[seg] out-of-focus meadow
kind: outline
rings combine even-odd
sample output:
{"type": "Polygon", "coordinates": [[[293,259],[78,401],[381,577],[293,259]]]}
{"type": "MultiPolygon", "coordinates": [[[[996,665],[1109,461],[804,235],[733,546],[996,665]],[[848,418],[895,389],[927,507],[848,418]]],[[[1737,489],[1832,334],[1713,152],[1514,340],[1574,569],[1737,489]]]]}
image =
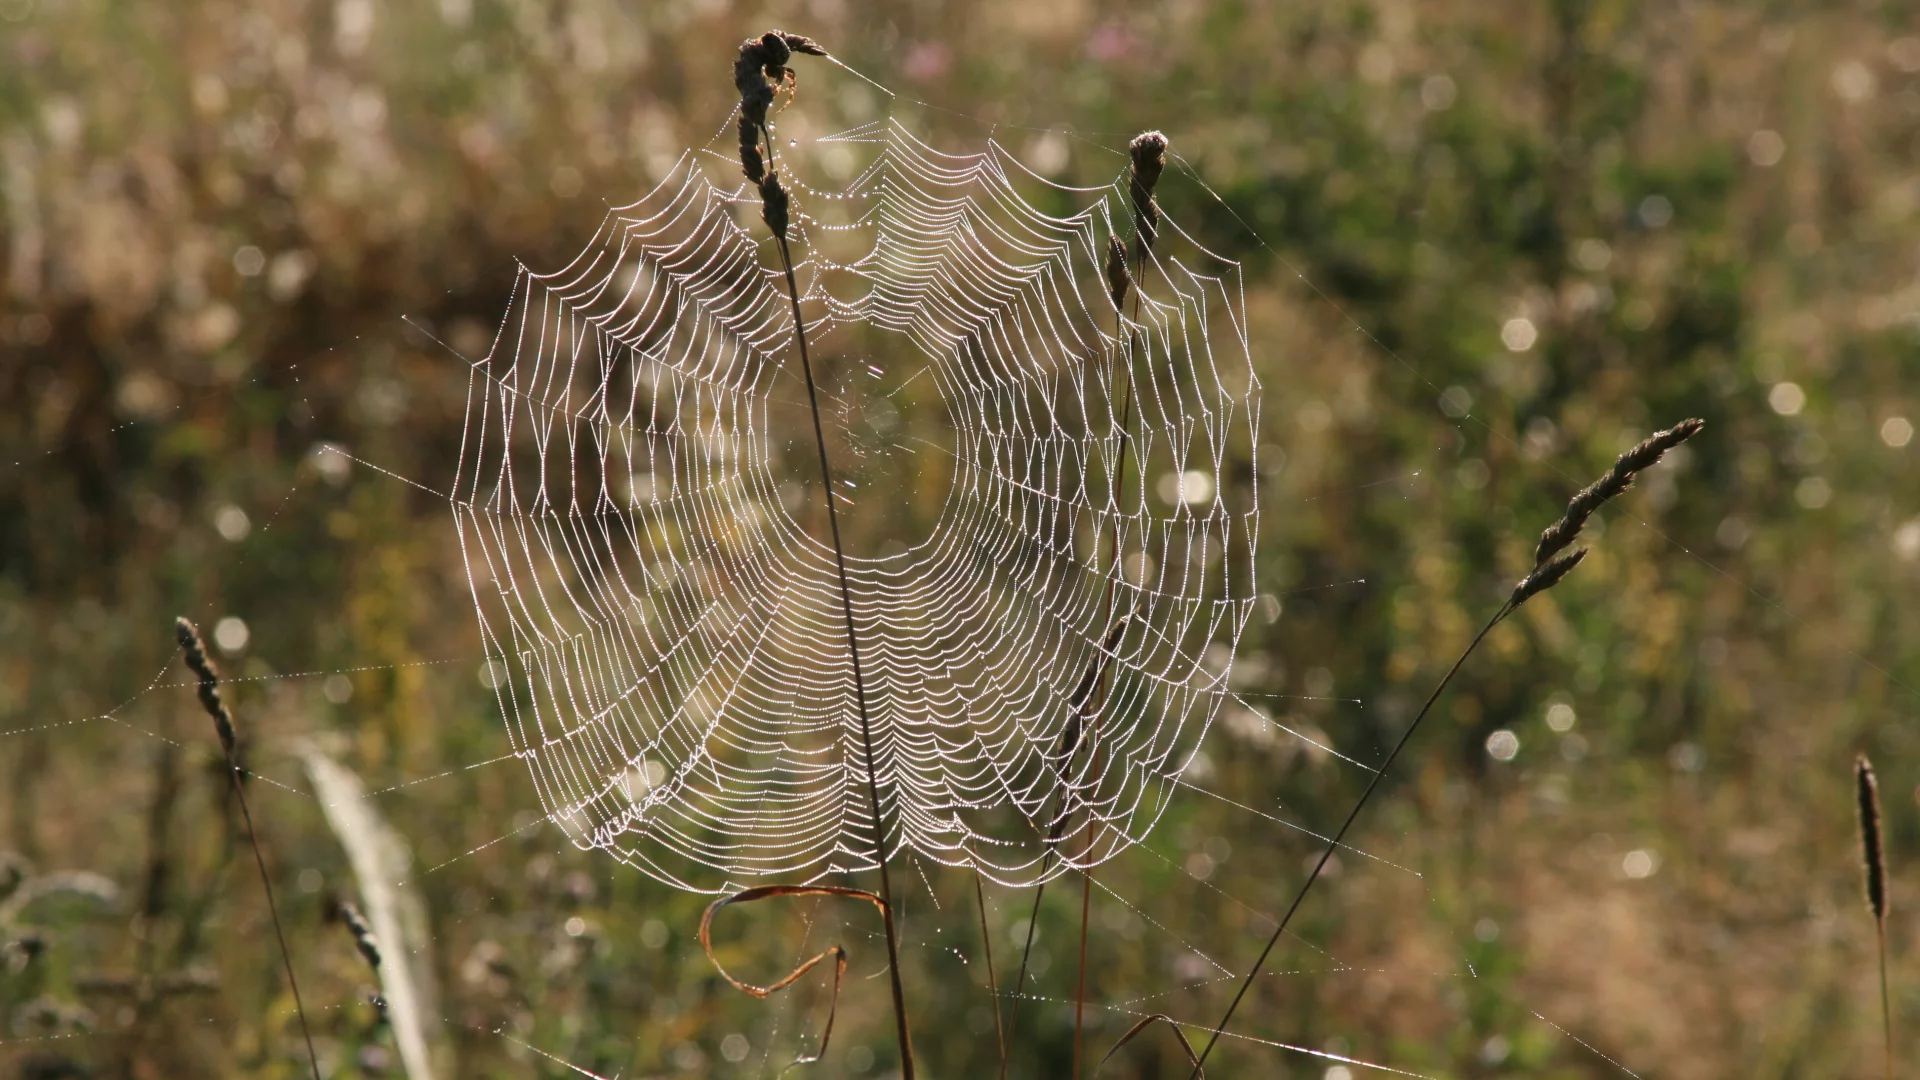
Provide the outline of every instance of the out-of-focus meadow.
{"type": "MultiPolygon", "coordinates": [[[[551,269],[729,117],[733,48],[771,24],[807,33],[914,105],[918,132],[954,150],[995,138],[1069,182],[1107,183],[1127,134],[1159,126],[1215,193],[1171,171],[1160,200],[1214,249],[1242,260],[1265,409],[1261,586],[1281,603],[1251,625],[1237,685],[1360,761],[1375,761],[1516,574],[1567,495],[1648,430],[1697,414],[1709,428],[1606,515],[1588,563],[1490,639],[1352,838],[1356,847],[1308,902],[1235,1024],[1244,1035],[1434,1076],[1667,1077],[1862,1075],[1880,1060],[1873,928],[1860,900],[1849,764],[1864,749],[1881,768],[1893,865],[1893,1007],[1907,1056],[1920,1055],[1920,957],[1908,912],[1919,909],[1920,445],[1920,10],[1904,0],[1824,6],[1694,2],[953,3],[756,5],[466,0],[129,4],[92,0],[0,0],[0,852],[0,1076],[302,1076],[305,1054],[214,739],[171,648],[175,613],[225,627],[220,657],[259,778],[250,786],[321,1058],[333,1077],[398,1075],[401,1062],[349,933],[325,917],[329,897],[358,895],[298,754],[316,747],[358,773],[409,850],[440,1075],[771,1075],[814,1040],[825,1001],[817,984],[759,1003],[720,983],[692,937],[703,903],[568,845],[507,753],[444,500],[314,447],[322,441],[429,486],[452,472],[468,382],[457,352],[485,353],[521,261],[551,269]]],[[[1242,806],[1323,832],[1336,826],[1367,774],[1229,716],[1208,743],[1206,785],[1240,805],[1193,795],[1099,878],[1088,984],[1096,1052],[1147,1011],[1210,1023],[1248,964],[1317,843],[1242,806]]],[[[906,900],[907,990],[928,1075],[990,1076],[996,1059],[968,877],[930,874],[906,900]]],[[[854,959],[825,1076],[893,1069],[882,961],[865,912],[799,903],[718,924],[728,965],[762,980],[836,939],[854,959]]],[[[1051,891],[1015,1055],[1017,1076],[1066,1074],[1078,887],[1051,891]]],[[[1365,1067],[1229,1038],[1214,1074],[1350,1077],[1365,1067]]],[[[799,83],[856,125],[884,99],[820,64],[799,83]]],[[[989,891],[996,960],[1005,980],[1028,895],[989,891]]],[[[1107,1069],[1172,1076],[1173,1046],[1143,1039],[1107,1069]]]]}

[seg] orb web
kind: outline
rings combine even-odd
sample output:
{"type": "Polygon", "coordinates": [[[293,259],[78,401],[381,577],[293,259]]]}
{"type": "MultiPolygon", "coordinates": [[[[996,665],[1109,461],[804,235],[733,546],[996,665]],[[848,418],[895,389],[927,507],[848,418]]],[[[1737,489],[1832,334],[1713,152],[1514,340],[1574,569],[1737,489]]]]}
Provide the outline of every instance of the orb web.
{"type": "Polygon", "coordinates": [[[748,189],[692,151],[644,199],[612,211],[580,255],[552,274],[522,269],[493,349],[471,367],[466,422],[451,504],[506,727],[546,812],[580,846],[603,850],[671,885],[709,892],[754,879],[815,880],[909,853],[1017,886],[1104,861],[1147,835],[1228,694],[1227,673],[1255,596],[1257,382],[1253,374],[1237,263],[1205,251],[1170,217],[1150,251],[1136,243],[1124,182],[1079,189],[1045,181],[992,140],[975,154],[944,154],[891,118],[791,147],[781,165],[796,187],[792,241],[805,332],[818,360],[838,506],[854,520],[847,565],[873,735],[873,762],[863,752],[834,558],[825,530],[811,431],[795,425],[797,347],[786,285],[748,189]],[[1130,244],[1134,295],[1116,311],[1102,267],[1113,236],[1130,244]],[[879,791],[885,848],[879,847],[865,789],[870,766],[879,791]]]}

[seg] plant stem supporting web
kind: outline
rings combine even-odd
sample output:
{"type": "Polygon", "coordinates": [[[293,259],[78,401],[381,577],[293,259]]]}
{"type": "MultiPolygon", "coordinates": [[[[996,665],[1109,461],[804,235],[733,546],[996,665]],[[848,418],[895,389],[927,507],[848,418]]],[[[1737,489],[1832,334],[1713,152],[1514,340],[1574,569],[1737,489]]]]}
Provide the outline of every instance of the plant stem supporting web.
{"type": "MultiPolygon", "coordinates": [[[[816,443],[845,622],[856,704],[864,757],[870,810],[874,825],[875,858],[880,878],[881,910],[888,954],[890,983],[904,1080],[913,1080],[915,1075],[900,967],[889,874],[886,862],[886,831],[877,785],[877,770],[842,541],[834,501],[834,490],[805,330],[789,248],[785,235],[775,234],[791,305],[816,443]]],[[[768,147],[772,146],[771,134],[766,132],[768,147]]]]}

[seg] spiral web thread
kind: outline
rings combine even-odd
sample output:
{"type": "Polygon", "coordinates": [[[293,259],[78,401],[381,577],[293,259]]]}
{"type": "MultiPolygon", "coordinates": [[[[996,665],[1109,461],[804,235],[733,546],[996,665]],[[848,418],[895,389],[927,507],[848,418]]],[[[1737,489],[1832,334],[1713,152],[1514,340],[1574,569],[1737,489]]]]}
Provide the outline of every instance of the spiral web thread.
{"type": "MultiPolygon", "coordinates": [[[[1124,180],[1087,190],[1045,182],[993,142],[973,156],[938,153],[890,117],[782,156],[795,190],[793,243],[810,343],[868,335],[936,386],[953,428],[951,451],[902,432],[901,450],[952,454],[952,483],[930,535],[912,547],[848,559],[854,614],[866,674],[887,858],[909,852],[1016,886],[1101,862],[1146,836],[1228,695],[1227,673],[1255,596],[1257,382],[1253,376],[1238,265],[1207,252],[1167,219],[1155,249],[1134,260],[1136,301],[1117,313],[1101,269],[1110,237],[1133,238],[1124,180]],[[810,150],[866,163],[842,189],[808,187],[810,150]],[[1070,698],[1103,665],[1081,737],[1070,698]]],[[[551,275],[522,270],[493,350],[472,366],[461,457],[450,499],[504,718],[548,815],[574,838],[680,888],[712,892],[754,879],[812,881],[877,863],[833,554],[776,473],[775,380],[796,355],[785,289],[747,189],[717,187],[689,152],[646,198],[611,212],[577,259],[551,275]]]]}

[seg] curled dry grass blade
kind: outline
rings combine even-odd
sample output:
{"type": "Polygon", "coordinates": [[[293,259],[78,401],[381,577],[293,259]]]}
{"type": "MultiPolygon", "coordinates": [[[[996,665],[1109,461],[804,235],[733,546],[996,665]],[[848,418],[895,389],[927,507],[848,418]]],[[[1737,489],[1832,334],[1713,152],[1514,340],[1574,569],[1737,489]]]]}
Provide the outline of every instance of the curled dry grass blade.
{"type": "Polygon", "coordinates": [[[763,999],[791,985],[829,957],[834,960],[830,1002],[816,1053],[798,1058],[788,1066],[815,1063],[827,1052],[834,1023],[841,985],[848,961],[844,947],[836,944],[804,961],[778,980],[765,986],[744,982],[727,971],[715,954],[711,937],[711,924],[716,914],[726,907],[780,897],[826,896],[862,900],[872,903],[883,915],[887,914],[888,905],[880,896],[863,890],[829,886],[792,886],[772,885],[753,888],[713,901],[704,912],[698,930],[700,944],[717,972],[733,987],[754,997],[763,999]]]}
{"type": "Polygon", "coordinates": [[[1194,1076],[1200,1080],[1204,1080],[1204,1070],[1200,1059],[1177,1022],[1165,1014],[1153,1014],[1139,1020],[1126,1031],[1106,1053],[1096,1067],[1095,1075],[1124,1047],[1156,1023],[1164,1023],[1194,1068],[1194,1076]]]}

